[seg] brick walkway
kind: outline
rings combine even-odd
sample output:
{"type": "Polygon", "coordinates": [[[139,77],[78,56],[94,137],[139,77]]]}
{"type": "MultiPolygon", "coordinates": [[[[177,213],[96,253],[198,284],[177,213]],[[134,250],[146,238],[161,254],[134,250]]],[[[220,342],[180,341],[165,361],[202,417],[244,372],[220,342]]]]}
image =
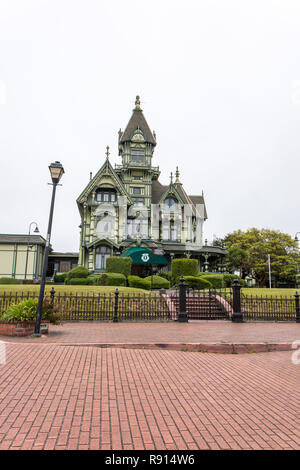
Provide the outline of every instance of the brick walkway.
{"type": "Polygon", "coordinates": [[[281,345],[277,349],[289,350],[293,341],[300,340],[300,324],[294,323],[249,323],[237,324],[227,321],[191,321],[187,323],[168,322],[148,323],[143,322],[137,323],[81,322],[71,322],[58,326],[50,325],[50,334],[41,338],[21,337],[22,338],[0,336],[0,340],[7,342],[43,344],[47,343],[74,344],[89,345],[87,344],[116,346],[131,345],[135,347],[145,347],[150,348],[155,346],[176,349],[186,349],[232,352],[231,342],[235,344],[235,349],[239,352],[250,350],[260,351],[269,350],[275,345],[281,345]]]}
{"type": "Polygon", "coordinates": [[[224,355],[192,352],[152,350],[142,350],[72,346],[19,344],[8,343],[6,347],[6,365],[0,365],[0,449],[159,449],[300,449],[300,365],[292,365],[290,352],[278,352],[263,354],[224,355]]]}

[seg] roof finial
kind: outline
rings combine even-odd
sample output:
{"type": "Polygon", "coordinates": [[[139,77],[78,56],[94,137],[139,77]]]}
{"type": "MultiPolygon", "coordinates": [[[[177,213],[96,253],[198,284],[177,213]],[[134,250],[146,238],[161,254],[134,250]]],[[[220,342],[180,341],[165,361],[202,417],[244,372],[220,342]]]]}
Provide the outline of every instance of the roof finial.
{"type": "Polygon", "coordinates": [[[176,168],[176,178],[175,183],[180,183],[179,177],[180,173],[179,175],[178,165],[176,168]]]}
{"type": "Polygon", "coordinates": [[[138,94],[136,97],[135,105],[135,109],[138,110],[140,109],[140,97],[138,94]]]}
{"type": "Polygon", "coordinates": [[[170,183],[172,186],[173,182],[173,174],[171,171],[170,176],[170,183]]]}
{"type": "Polygon", "coordinates": [[[106,149],[106,158],[109,159],[109,154],[110,156],[109,150],[109,146],[107,146],[106,149]]]}

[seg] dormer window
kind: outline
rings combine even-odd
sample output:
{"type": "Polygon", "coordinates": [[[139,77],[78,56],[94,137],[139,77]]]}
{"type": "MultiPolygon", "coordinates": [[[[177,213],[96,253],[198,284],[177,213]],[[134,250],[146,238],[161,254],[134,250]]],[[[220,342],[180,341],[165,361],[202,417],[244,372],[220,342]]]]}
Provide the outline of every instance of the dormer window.
{"type": "Polygon", "coordinates": [[[116,200],[116,192],[112,189],[108,189],[105,188],[97,190],[96,195],[96,201],[99,202],[115,202],[116,200]]]}
{"type": "Polygon", "coordinates": [[[176,210],[178,202],[177,200],[171,197],[169,197],[165,199],[164,204],[164,209],[169,210],[176,210]]]}

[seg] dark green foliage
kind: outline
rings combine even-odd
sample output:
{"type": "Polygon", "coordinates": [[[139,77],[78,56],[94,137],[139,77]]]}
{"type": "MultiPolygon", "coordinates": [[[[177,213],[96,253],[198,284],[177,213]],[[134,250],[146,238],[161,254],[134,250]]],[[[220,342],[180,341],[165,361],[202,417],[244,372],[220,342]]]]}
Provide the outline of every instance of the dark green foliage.
{"type": "Polygon", "coordinates": [[[127,278],[131,273],[132,260],[130,257],[126,257],[112,256],[113,257],[108,257],[106,261],[106,273],[118,273],[122,274],[127,278]]]}
{"type": "Polygon", "coordinates": [[[234,274],[229,274],[227,273],[223,275],[224,286],[227,287],[232,287],[233,283],[235,278],[237,278],[241,286],[243,287],[246,285],[246,281],[242,279],[234,274]]]}
{"type": "Polygon", "coordinates": [[[69,282],[68,283],[68,284],[73,285],[88,285],[88,279],[86,278],[80,277],[82,278],[71,278],[69,282]]]}
{"type": "Polygon", "coordinates": [[[104,273],[98,276],[95,276],[93,281],[94,285],[109,286],[126,286],[126,278],[124,274],[118,273],[104,273]]]}
{"type": "Polygon", "coordinates": [[[187,287],[195,289],[209,289],[213,288],[212,283],[205,279],[204,280],[202,276],[186,276],[184,279],[185,283],[187,286],[187,287]]]}
{"type": "MultiPolygon", "coordinates": [[[[166,279],[162,277],[155,275],[153,275],[152,278],[152,288],[155,289],[169,289],[170,287],[170,282],[166,279]]],[[[152,276],[149,276],[145,278],[145,279],[150,281],[151,284],[151,277],[152,276]]]]}
{"type": "Polygon", "coordinates": [[[223,274],[213,273],[215,274],[207,274],[207,273],[203,276],[201,276],[201,279],[205,279],[209,281],[212,285],[213,288],[219,288],[223,287],[223,274]]]}
{"type": "Polygon", "coordinates": [[[162,277],[168,280],[169,281],[170,281],[172,277],[172,273],[170,272],[163,271],[159,271],[158,274],[158,276],[162,277]]]}
{"type": "MultiPolygon", "coordinates": [[[[38,303],[38,299],[29,298],[29,299],[23,301],[16,304],[11,305],[6,311],[0,318],[0,321],[10,322],[23,321],[21,322],[34,321],[36,318],[38,303]]],[[[42,307],[42,319],[48,320],[53,324],[60,324],[64,308],[63,304],[51,305],[49,299],[44,299],[42,307]]]]}
{"type": "Polygon", "coordinates": [[[176,259],[172,261],[172,265],[171,266],[172,272],[173,282],[178,283],[181,276],[182,275],[184,276],[182,277],[189,276],[198,276],[199,272],[198,264],[198,260],[194,259],[188,259],[184,258],[182,259],[176,259]]]}
{"type": "Polygon", "coordinates": [[[11,278],[4,277],[0,278],[0,284],[20,284],[20,280],[12,278],[11,278]]]}
{"type": "Polygon", "coordinates": [[[56,274],[54,278],[54,281],[57,283],[64,283],[66,278],[67,278],[68,274],[69,273],[59,273],[61,274],[56,274]]]}
{"type": "Polygon", "coordinates": [[[149,280],[141,278],[138,276],[128,276],[128,279],[129,287],[139,288],[141,289],[150,290],[151,288],[151,283],[149,280]]]}
{"type": "Polygon", "coordinates": [[[81,278],[87,278],[89,274],[89,273],[88,269],[82,266],[77,266],[79,267],[74,268],[67,273],[67,283],[70,283],[70,280],[74,278],[78,279],[81,278]]]}

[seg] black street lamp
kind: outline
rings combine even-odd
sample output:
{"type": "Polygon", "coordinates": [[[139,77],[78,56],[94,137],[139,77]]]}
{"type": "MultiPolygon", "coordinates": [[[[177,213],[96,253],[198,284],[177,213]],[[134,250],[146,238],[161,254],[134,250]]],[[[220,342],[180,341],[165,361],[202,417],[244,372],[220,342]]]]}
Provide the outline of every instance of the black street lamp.
{"type": "Polygon", "coordinates": [[[46,275],[47,272],[48,258],[50,246],[50,240],[52,225],[53,214],[56,188],[64,172],[63,165],[57,161],[49,166],[53,186],[51,204],[49,218],[47,234],[46,243],[43,262],[42,275],[39,295],[37,312],[36,319],[35,330],[33,336],[36,337],[40,337],[40,326],[42,313],[42,309],[44,294],[46,275]]]}
{"type": "Polygon", "coordinates": [[[39,233],[39,230],[36,222],[31,222],[29,226],[28,238],[26,254],[25,272],[25,279],[27,278],[27,274],[28,260],[28,256],[30,244],[30,237],[31,225],[34,224],[36,225],[34,232],[35,233],[39,233]]]}

